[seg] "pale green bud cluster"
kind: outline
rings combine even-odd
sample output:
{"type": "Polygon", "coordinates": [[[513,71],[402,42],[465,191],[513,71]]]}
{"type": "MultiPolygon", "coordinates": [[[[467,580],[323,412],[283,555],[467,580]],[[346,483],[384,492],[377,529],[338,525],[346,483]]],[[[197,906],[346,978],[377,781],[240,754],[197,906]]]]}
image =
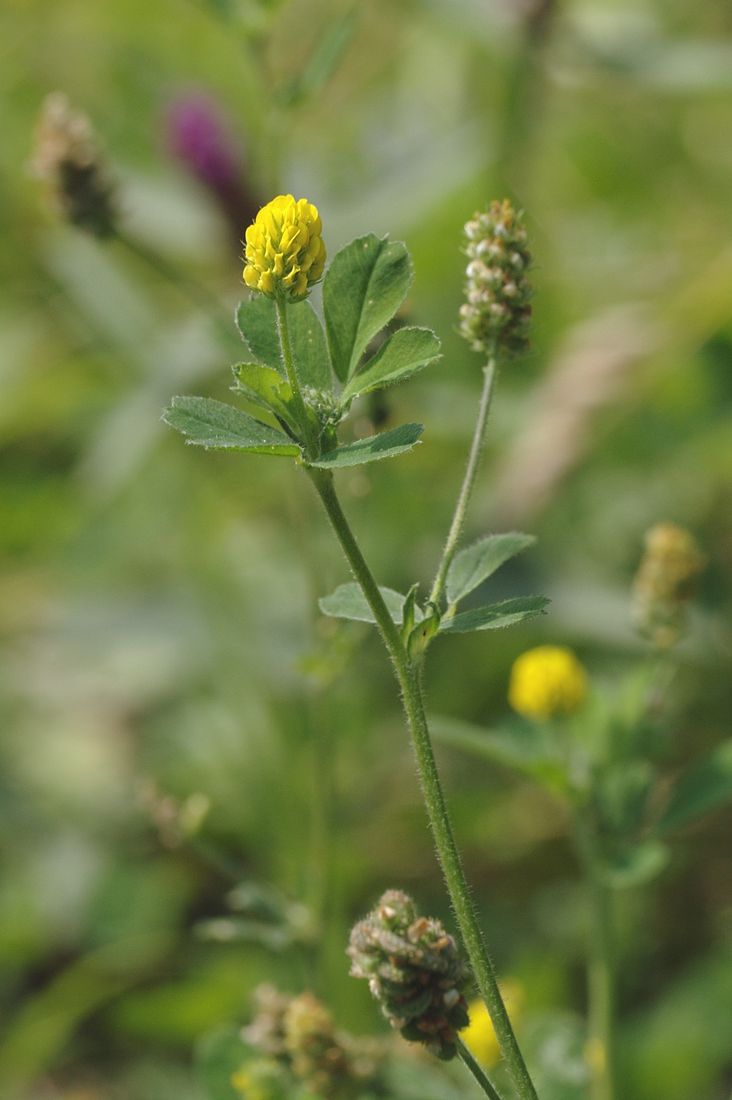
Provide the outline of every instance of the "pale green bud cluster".
{"type": "Polygon", "coordinates": [[[352,961],[351,975],[368,980],[371,992],[389,1023],[406,1039],[424,1044],[437,1057],[447,1060],[455,1056],[457,1032],[468,1025],[467,1003],[464,994],[470,983],[467,969],[458,952],[455,942],[438,919],[419,917],[411,897],[400,891],[392,890],[385,893],[374,910],[353,927],[347,952],[352,961]]]}
{"type": "MultiPolygon", "coordinates": [[[[266,984],[256,991],[257,1014],[251,1024],[243,1029],[242,1036],[246,1042],[280,1070],[281,1094],[295,1095],[303,1092],[320,1100],[352,1100],[368,1091],[380,1091],[378,1079],[382,1061],[369,1040],[360,1040],[336,1028],[331,1015],[322,1003],[308,991],[292,997],[266,984]]],[[[255,1086],[262,1078],[261,1063],[248,1063],[232,1081],[246,1100],[259,1100],[255,1086]],[[258,1067],[257,1074],[252,1075],[252,1065],[258,1067]]],[[[271,1072],[266,1080],[274,1079],[271,1072]]]]}
{"type": "Polygon", "coordinates": [[[465,227],[465,252],[469,259],[466,270],[465,301],[460,310],[460,331],[474,350],[487,354],[499,351],[510,354],[518,354],[526,349],[531,315],[530,301],[532,293],[527,277],[531,260],[521,214],[516,213],[508,200],[493,202],[487,211],[475,214],[465,227]]]}

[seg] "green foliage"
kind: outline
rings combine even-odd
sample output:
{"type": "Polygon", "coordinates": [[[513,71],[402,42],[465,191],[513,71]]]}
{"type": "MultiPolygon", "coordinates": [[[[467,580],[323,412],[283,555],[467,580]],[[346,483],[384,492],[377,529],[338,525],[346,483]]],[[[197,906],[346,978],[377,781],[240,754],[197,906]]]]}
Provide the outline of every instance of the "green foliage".
{"type": "Polygon", "coordinates": [[[231,1027],[223,1027],[207,1035],[198,1043],[196,1051],[196,1068],[198,1076],[206,1091],[208,1100],[241,1100],[240,1093],[232,1086],[232,1077],[252,1056],[252,1051],[243,1043],[238,1029],[231,1027]]]}
{"type": "Polygon", "coordinates": [[[252,294],[249,298],[239,303],[236,313],[236,323],[240,334],[254,359],[284,375],[285,371],[282,361],[277,324],[275,302],[259,294],[252,294]]]}
{"type": "Polygon", "coordinates": [[[399,455],[410,451],[419,441],[419,437],[424,429],[420,424],[406,424],[377,435],[357,440],[322,454],[319,459],[310,461],[309,465],[326,469],[355,466],[399,455]]]}
{"type": "MultiPolygon", "coordinates": [[[[330,595],[319,599],[319,606],[322,612],[328,616],[371,623],[375,622],[373,614],[359,585],[353,581],[338,586],[330,595]]],[[[380,586],[379,589],[394,623],[402,625],[406,596],[388,587],[380,586]]],[[[421,618],[421,612],[415,605],[412,610],[417,621],[421,618]]]]}
{"type": "Polygon", "coordinates": [[[445,617],[440,624],[440,633],[462,633],[480,630],[497,629],[517,624],[545,613],[545,609],[550,602],[548,598],[541,596],[513,598],[460,613],[452,617],[445,617]]]}
{"type": "Polygon", "coordinates": [[[437,740],[460,751],[488,762],[511,768],[541,781],[551,787],[562,789],[567,785],[566,770],[551,730],[533,723],[517,724],[486,728],[445,716],[437,715],[432,718],[431,729],[437,740]]]}
{"type": "Polygon", "coordinates": [[[289,303],[287,307],[288,323],[294,361],[295,371],[302,386],[324,391],[330,391],[332,385],[330,363],[323,327],[308,299],[295,303],[289,303]]]}
{"type": "Polygon", "coordinates": [[[292,399],[292,391],[289,384],[278,371],[257,363],[242,363],[231,367],[235,380],[234,391],[240,393],[248,400],[284,419],[292,425],[292,421],[288,406],[292,399]]]}
{"type": "Polygon", "coordinates": [[[440,355],[440,341],[430,329],[406,327],[397,331],[385,342],[374,357],[366,363],[363,369],[353,376],[344,388],[342,398],[344,404],[355,397],[404,380],[436,360],[440,355]]]}
{"type": "Polygon", "coordinates": [[[330,263],[323,285],[323,302],[327,335],[334,372],[342,382],[346,382],[356,369],[368,344],[395,314],[405,297],[412,278],[411,260],[404,244],[369,234],[353,241],[339,252],[330,263]]]}
{"type": "Polygon", "coordinates": [[[664,870],[670,858],[670,852],[666,845],[654,840],[649,840],[630,846],[612,856],[606,855],[600,866],[601,873],[608,884],[618,889],[638,887],[648,883],[664,870]]]}
{"type": "Polygon", "coordinates": [[[666,833],[682,827],[710,812],[715,810],[732,801],[732,739],[723,742],[688,771],[680,776],[672,790],[668,801],[656,829],[661,833],[666,833]]]}
{"type": "Polygon", "coordinates": [[[196,397],[175,397],[163,415],[163,420],[186,436],[186,442],[209,449],[232,449],[251,453],[294,456],[299,454],[299,447],[293,443],[282,433],[258,421],[244,412],[212,399],[196,397]]]}
{"type": "Polygon", "coordinates": [[[456,604],[488,578],[504,563],[534,543],[535,537],[515,532],[487,536],[456,554],[447,573],[446,584],[448,604],[456,604]]]}

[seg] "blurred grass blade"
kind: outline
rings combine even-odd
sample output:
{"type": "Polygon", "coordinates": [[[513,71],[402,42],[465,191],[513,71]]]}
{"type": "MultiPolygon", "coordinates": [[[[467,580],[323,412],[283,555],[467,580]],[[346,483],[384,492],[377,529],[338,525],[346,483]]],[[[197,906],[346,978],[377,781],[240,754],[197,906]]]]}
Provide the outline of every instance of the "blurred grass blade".
{"type": "Polygon", "coordinates": [[[312,53],[300,73],[284,84],[276,96],[284,106],[294,106],[317,97],[336,70],[353,38],[357,22],[357,13],[355,5],[333,22],[319,37],[312,53]]]}

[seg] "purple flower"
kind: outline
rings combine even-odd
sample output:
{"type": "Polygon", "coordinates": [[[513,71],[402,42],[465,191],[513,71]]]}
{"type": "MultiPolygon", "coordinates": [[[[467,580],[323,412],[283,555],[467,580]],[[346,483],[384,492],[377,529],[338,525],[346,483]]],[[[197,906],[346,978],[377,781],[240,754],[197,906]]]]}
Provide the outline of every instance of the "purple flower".
{"type": "Polygon", "coordinates": [[[171,152],[203,186],[212,193],[231,227],[238,250],[246,227],[253,219],[260,205],[249,184],[242,145],[236,139],[218,104],[203,92],[191,91],[177,97],[168,108],[165,127],[167,145],[171,152]]]}

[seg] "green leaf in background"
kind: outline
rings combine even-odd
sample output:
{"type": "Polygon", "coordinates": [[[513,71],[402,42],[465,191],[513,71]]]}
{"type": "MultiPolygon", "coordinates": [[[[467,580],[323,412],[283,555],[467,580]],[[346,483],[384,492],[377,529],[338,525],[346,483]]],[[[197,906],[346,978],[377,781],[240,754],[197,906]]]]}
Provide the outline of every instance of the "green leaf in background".
{"type": "Polygon", "coordinates": [[[329,356],[325,336],[321,322],[309,301],[305,300],[300,302],[287,304],[287,316],[295,371],[302,386],[307,386],[330,392],[332,384],[329,356]]]}
{"type": "Polygon", "coordinates": [[[293,398],[291,388],[279,372],[258,363],[241,363],[233,366],[232,371],[235,378],[234,392],[240,393],[249,401],[271,411],[289,422],[288,402],[293,398]]]}
{"type": "Polygon", "coordinates": [[[510,532],[504,534],[490,535],[480,540],[456,554],[447,573],[446,590],[449,605],[456,604],[495,572],[500,566],[535,542],[535,537],[517,532],[510,532]]]}
{"type": "Polygon", "coordinates": [[[657,832],[664,833],[683,826],[732,800],[732,740],[726,740],[718,746],[707,756],[680,777],[672,791],[669,801],[657,826],[657,832]]]}
{"type": "Polygon", "coordinates": [[[233,449],[255,453],[281,455],[299,455],[300,448],[281,432],[258,421],[244,412],[223,403],[207,398],[182,396],[173,398],[171,405],[164,411],[162,420],[187,437],[187,442],[210,449],[233,449]]]}
{"type": "Polygon", "coordinates": [[[342,396],[344,403],[359,395],[402,381],[437,359],[441,353],[441,344],[434,332],[427,328],[405,327],[393,334],[382,346],[377,353],[366,365],[364,369],[352,378],[345,388],[342,396]]]}
{"type": "Polygon", "coordinates": [[[423,429],[421,424],[405,424],[379,435],[369,437],[346,444],[322,455],[317,461],[312,461],[310,465],[322,468],[348,467],[367,463],[401,454],[411,450],[418,442],[423,429]]]}
{"type": "MultiPolygon", "coordinates": [[[[332,617],[372,623],[376,621],[359,585],[353,581],[339,586],[333,593],[319,600],[319,607],[324,614],[332,617]]],[[[380,586],[379,590],[394,622],[398,625],[402,624],[405,599],[405,595],[387,587],[380,586]]],[[[416,621],[422,616],[419,608],[415,606],[414,611],[416,621]]]]}
{"type": "Polygon", "coordinates": [[[509,767],[538,779],[554,789],[566,787],[566,773],[560,757],[555,753],[550,731],[534,723],[494,728],[485,728],[460,720],[438,715],[430,718],[430,727],[434,737],[441,743],[473,756],[509,767]]]}
{"type": "Polygon", "coordinates": [[[352,241],[336,255],[330,265],[323,284],[323,303],[328,341],[334,372],[345,383],[356,368],[369,341],[388,323],[404,300],[412,277],[411,262],[405,244],[370,234],[352,241]]]}
{"type": "Polygon", "coordinates": [[[648,840],[629,849],[611,859],[606,858],[603,862],[602,869],[603,877],[608,884],[618,889],[637,887],[650,881],[660,873],[668,864],[670,853],[666,845],[658,841],[648,840]]]}
{"type": "Polygon", "coordinates": [[[244,1044],[238,1029],[233,1027],[223,1027],[206,1035],[199,1041],[195,1056],[197,1075],[205,1089],[209,1100],[240,1100],[240,1094],[232,1085],[232,1077],[252,1056],[252,1050],[244,1044]]]}
{"type": "Polygon", "coordinates": [[[274,301],[259,294],[252,294],[250,298],[239,303],[236,314],[236,323],[241,336],[254,359],[284,375],[285,371],[281,356],[276,316],[276,309],[274,301]]]}
{"type": "Polygon", "coordinates": [[[440,626],[440,632],[462,633],[480,630],[503,628],[539,616],[550,602],[548,598],[540,596],[514,598],[467,611],[443,620],[440,626]]]}

